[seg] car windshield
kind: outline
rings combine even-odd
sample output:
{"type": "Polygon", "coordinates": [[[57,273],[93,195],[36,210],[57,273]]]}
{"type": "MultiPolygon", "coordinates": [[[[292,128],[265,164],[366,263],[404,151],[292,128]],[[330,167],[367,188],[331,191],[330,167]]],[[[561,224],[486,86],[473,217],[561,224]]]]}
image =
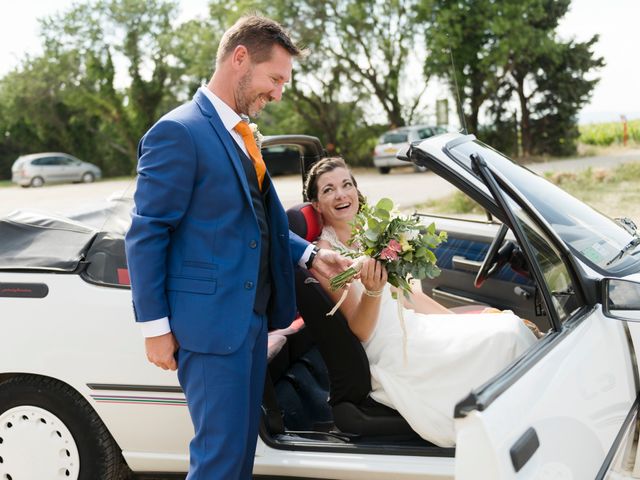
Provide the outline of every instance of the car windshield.
{"type": "Polygon", "coordinates": [[[380,143],[403,143],[408,141],[408,134],[405,132],[390,132],[383,135],[381,139],[380,143]]]}
{"type": "MultiPolygon", "coordinates": [[[[547,221],[560,237],[580,259],[598,271],[613,274],[626,274],[632,268],[637,269],[640,258],[640,248],[634,249],[629,246],[634,236],[611,219],[590,207],[547,180],[476,140],[462,142],[453,141],[446,149],[456,160],[460,162],[472,173],[470,154],[478,153],[506,177],[536,209],[541,216],[547,221]],[[626,254],[619,255],[626,248],[626,254]]],[[[480,185],[486,192],[486,188],[476,173],[480,185]]]]}

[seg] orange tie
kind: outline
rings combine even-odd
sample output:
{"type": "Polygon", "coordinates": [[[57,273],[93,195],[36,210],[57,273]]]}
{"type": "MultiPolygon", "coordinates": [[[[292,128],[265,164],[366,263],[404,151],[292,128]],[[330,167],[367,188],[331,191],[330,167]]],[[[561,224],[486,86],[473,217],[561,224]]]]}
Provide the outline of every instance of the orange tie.
{"type": "Polygon", "coordinates": [[[266,170],[266,166],[262,157],[261,152],[257,145],[252,131],[248,123],[244,121],[240,121],[234,128],[242,137],[250,157],[253,161],[260,189],[262,189],[262,185],[266,170]]]}

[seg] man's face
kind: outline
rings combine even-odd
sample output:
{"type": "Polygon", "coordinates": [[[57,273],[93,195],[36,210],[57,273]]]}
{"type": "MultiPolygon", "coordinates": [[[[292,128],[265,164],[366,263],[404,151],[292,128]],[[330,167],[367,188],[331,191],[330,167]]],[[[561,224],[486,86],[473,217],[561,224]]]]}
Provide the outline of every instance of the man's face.
{"type": "Polygon", "coordinates": [[[284,85],[290,80],[292,69],[292,57],[286,50],[278,45],[274,45],[271,58],[267,61],[255,64],[250,61],[247,70],[241,77],[235,92],[235,101],[238,113],[254,117],[271,101],[279,101],[282,96],[284,85]]]}

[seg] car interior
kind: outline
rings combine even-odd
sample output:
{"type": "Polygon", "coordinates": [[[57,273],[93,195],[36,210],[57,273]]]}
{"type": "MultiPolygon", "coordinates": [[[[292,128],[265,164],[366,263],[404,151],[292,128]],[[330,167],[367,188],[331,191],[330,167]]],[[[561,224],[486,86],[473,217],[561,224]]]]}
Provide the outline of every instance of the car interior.
{"type": "MultiPolygon", "coordinates": [[[[334,304],[311,273],[299,267],[296,272],[296,295],[300,316],[290,328],[269,332],[269,364],[263,403],[263,423],[260,434],[266,443],[275,448],[313,449],[326,448],[356,449],[360,452],[392,452],[416,455],[453,456],[455,449],[438,447],[418,436],[398,412],[374,401],[368,396],[372,388],[368,361],[361,343],[350,330],[344,317],[339,311],[332,316],[326,316],[334,304]]],[[[288,209],[287,213],[291,230],[312,242],[320,234],[320,223],[311,204],[304,203],[288,209]]]]}

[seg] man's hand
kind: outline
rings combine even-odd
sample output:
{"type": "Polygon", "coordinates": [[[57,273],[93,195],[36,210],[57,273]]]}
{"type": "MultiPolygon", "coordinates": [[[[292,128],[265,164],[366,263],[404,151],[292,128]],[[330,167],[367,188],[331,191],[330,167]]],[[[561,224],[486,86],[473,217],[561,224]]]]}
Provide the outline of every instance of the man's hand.
{"type": "Polygon", "coordinates": [[[320,248],[314,259],[312,265],[312,269],[324,277],[328,279],[348,269],[353,262],[353,260],[345,257],[332,250],[320,248]]]}
{"type": "Polygon", "coordinates": [[[173,334],[170,332],[166,334],[154,337],[149,337],[145,339],[145,345],[148,361],[165,370],[177,370],[177,364],[174,355],[178,348],[178,344],[173,334]]]}

